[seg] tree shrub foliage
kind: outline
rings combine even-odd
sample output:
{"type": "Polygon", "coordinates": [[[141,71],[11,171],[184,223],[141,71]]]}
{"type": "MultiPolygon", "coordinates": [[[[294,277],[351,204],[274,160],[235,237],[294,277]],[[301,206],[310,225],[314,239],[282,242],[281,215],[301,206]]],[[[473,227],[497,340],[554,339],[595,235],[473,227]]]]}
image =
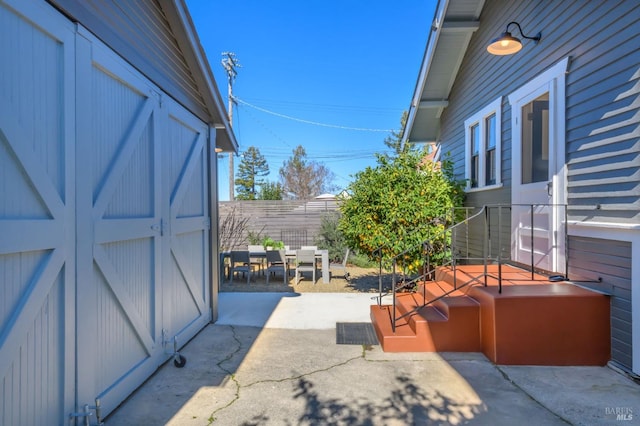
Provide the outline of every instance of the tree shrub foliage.
{"type": "Polygon", "coordinates": [[[347,195],[342,198],[340,228],[348,245],[374,258],[374,251],[380,248],[383,261],[387,265],[396,256],[406,251],[405,255],[398,259],[398,264],[408,272],[416,271],[422,264],[424,257],[421,243],[431,240],[430,255],[433,262],[445,256],[447,237],[443,231],[453,223],[452,208],[461,206],[464,198],[463,183],[454,179],[452,165],[449,160],[437,164],[425,159],[426,150],[405,150],[397,150],[397,156],[377,155],[377,167],[368,167],[354,176],[354,180],[347,189],[347,195]]]}
{"type": "Polygon", "coordinates": [[[310,199],[325,192],[330,192],[335,189],[332,183],[334,175],[325,165],[316,161],[308,159],[306,151],[302,145],[298,145],[293,151],[292,157],[285,161],[279,171],[280,181],[281,182],[285,198],[303,200],[310,199]]]}
{"type": "Polygon", "coordinates": [[[243,153],[236,175],[235,184],[238,200],[255,200],[257,197],[257,188],[265,184],[266,180],[262,179],[269,174],[269,167],[266,158],[260,152],[258,148],[251,146],[243,153]]]}

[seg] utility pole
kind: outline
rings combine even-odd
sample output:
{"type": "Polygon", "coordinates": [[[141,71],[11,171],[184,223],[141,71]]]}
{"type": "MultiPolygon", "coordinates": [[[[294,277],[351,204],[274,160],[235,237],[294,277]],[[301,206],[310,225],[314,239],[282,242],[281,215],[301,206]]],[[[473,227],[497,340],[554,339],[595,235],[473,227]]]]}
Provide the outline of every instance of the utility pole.
{"type": "MultiPolygon", "coordinates": [[[[234,52],[223,52],[222,54],[223,58],[221,62],[227,73],[228,81],[228,117],[230,125],[233,126],[233,105],[235,102],[233,98],[232,86],[237,74],[236,68],[240,68],[241,67],[234,52]]],[[[230,151],[229,156],[229,197],[230,201],[234,200],[235,185],[234,168],[234,153],[230,151]]]]}

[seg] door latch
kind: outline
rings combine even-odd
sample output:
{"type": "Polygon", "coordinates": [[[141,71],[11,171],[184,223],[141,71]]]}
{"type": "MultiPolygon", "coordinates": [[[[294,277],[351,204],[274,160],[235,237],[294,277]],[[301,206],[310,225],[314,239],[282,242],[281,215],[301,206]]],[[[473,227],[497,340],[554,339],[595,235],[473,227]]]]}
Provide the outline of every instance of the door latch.
{"type": "MultiPolygon", "coordinates": [[[[70,413],[69,416],[69,425],[72,425],[72,421],[78,418],[83,418],[84,420],[82,424],[85,426],[91,426],[90,417],[95,413],[91,410],[95,410],[96,418],[98,426],[102,426],[103,424],[101,417],[101,412],[100,399],[96,398],[95,402],[95,406],[91,406],[86,403],[83,407],[83,411],[70,413]]],[[[76,426],[77,425],[81,424],[76,422],[76,426]]]]}

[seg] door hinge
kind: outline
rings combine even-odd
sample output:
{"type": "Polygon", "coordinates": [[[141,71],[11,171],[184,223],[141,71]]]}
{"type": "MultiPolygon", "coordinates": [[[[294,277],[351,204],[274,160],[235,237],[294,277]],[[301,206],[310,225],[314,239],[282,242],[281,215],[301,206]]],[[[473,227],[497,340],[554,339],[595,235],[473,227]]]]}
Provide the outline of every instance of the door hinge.
{"type": "Polygon", "coordinates": [[[151,230],[156,232],[160,233],[161,236],[162,234],[162,227],[161,223],[159,223],[151,225],[151,230]]]}
{"type": "Polygon", "coordinates": [[[151,229],[156,232],[159,232],[160,236],[165,236],[163,235],[168,234],[169,229],[168,228],[168,221],[162,219],[159,223],[155,223],[151,225],[151,229]]]}
{"type": "Polygon", "coordinates": [[[211,219],[207,217],[203,221],[203,223],[206,229],[210,229],[211,227],[211,219]]]}

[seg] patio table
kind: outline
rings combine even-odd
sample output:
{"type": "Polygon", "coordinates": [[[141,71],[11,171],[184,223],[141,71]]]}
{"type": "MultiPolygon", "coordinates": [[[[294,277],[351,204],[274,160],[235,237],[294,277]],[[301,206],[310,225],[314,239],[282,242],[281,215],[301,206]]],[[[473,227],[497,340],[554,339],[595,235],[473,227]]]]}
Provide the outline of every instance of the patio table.
{"type": "MultiPolygon", "coordinates": [[[[330,282],[330,270],[329,265],[328,250],[315,250],[315,258],[321,260],[321,264],[322,282],[326,284],[330,282]]],[[[226,258],[230,257],[230,252],[226,251],[220,253],[220,269],[221,277],[226,278],[227,276],[226,271],[224,266],[226,258]]],[[[285,256],[289,259],[295,260],[296,254],[296,249],[290,249],[285,251],[285,256]]],[[[266,251],[251,251],[250,254],[251,257],[266,257],[266,251]]]]}

